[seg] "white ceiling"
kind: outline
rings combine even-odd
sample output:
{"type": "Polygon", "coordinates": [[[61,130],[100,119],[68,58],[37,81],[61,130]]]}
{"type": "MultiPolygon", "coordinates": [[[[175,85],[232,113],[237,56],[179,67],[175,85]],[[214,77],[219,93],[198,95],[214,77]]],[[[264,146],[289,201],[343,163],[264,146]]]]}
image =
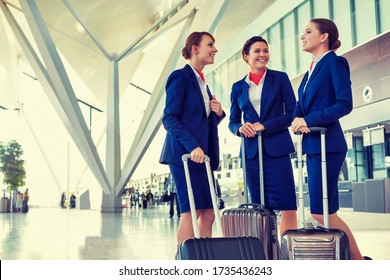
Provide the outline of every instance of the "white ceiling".
{"type": "MultiPolygon", "coordinates": [[[[93,96],[76,91],[75,95],[88,102],[105,109],[108,77],[107,70],[108,60],[103,53],[79,23],[66,5],[67,3],[109,54],[115,53],[120,54],[135,42],[142,35],[146,33],[158,19],[162,17],[183,0],[113,0],[109,1],[103,0],[88,1],[84,0],[35,0],[40,12],[59,51],[89,89],[93,96]]],[[[150,79],[141,77],[158,77],[169,55],[183,24],[179,23],[176,27],[170,29],[142,48],[121,60],[119,64],[119,81],[121,94],[130,82],[151,92],[154,86],[150,79]]],[[[217,47],[222,48],[226,42],[256,18],[275,1],[271,0],[229,0],[214,33],[217,40],[217,47]]],[[[181,19],[185,18],[195,7],[198,11],[193,24],[192,30],[202,30],[202,23],[208,20],[208,11],[215,1],[201,0],[189,0],[187,4],[174,15],[160,28],[155,32],[151,32],[144,40],[156,34],[165,28],[172,26],[181,19]]],[[[0,40],[1,44],[0,55],[0,64],[5,65],[9,74],[18,69],[12,69],[8,48],[17,48],[17,44],[13,38],[1,12],[2,21],[0,32],[0,40]]],[[[27,36],[33,41],[18,0],[4,1],[8,6],[27,36]]],[[[22,61],[24,56],[18,47],[17,54],[22,61]]]]}
{"type": "MultiPolygon", "coordinates": [[[[126,180],[133,172],[161,123],[158,115],[154,110],[162,104],[160,100],[166,77],[176,63],[172,56],[180,49],[182,45],[176,46],[189,16],[195,14],[190,31],[210,31],[215,35],[217,48],[221,49],[250,24],[254,33],[259,34],[265,26],[259,26],[259,32],[256,32],[257,19],[278,0],[188,0],[113,0],[109,1],[103,0],[30,0],[21,4],[16,0],[0,0],[2,9],[0,13],[0,106],[13,109],[23,103],[23,95],[19,94],[19,77],[24,74],[38,79],[68,131],[92,171],[106,192],[114,185],[110,183],[103,166],[101,157],[96,151],[96,146],[83,120],[75,98],[79,99],[107,112],[107,100],[111,101],[113,88],[112,83],[112,61],[131,48],[132,52],[118,60],[119,100],[131,100],[135,90],[128,84],[133,84],[153,94],[145,108],[141,123],[136,121],[130,129],[135,132],[132,140],[126,141],[123,132],[121,136],[127,147],[121,150],[123,160],[123,151],[128,151],[126,159],[121,170],[122,174],[117,186],[122,187],[126,180]],[[23,53],[4,15],[9,19],[14,17],[17,24],[25,35],[34,51],[25,46],[26,54],[23,53]],[[56,56],[48,53],[56,51],[51,44],[55,45],[67,73],[65,74],[56,56]],[[34,52],[38,56],[39,62],[34,57],[34,52]],[[167,65],[170,70],[162,71],[167,65]],[[134,90],[128,94],[130,88],[134,90]],[[126,99],[122,98],[126,92],[126,99]],[[45,27],[49,33],[44,32],[45,27]]],[[[111,138],[110,142],[106,145],[106,152],[110,153],[110,164],[106,163],[106,168],[116,165],[120,159],[117,144],[114,151],[109,150],[115,141],[111,138]]]]}

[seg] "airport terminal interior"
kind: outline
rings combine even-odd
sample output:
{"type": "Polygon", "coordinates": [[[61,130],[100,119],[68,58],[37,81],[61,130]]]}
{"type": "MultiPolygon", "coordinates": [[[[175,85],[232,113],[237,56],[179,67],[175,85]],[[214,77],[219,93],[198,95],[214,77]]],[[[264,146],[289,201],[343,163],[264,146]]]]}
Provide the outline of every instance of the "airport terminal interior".
{"type": "MultiPolygon", "coordinates": [[[[27,214],[0,214],[0,225],[2,229],[2,236],[0,240],[0,259],[5,260],[174,260],[177,248],[176,235],[176,230],[178,223],[177,217],[169,218],[169,205],[161,205],[151,208],[143,209],[133,207],[125,209],[122,214],[102,213],[98,210],[85,210],[52,208],[31,208],[27,214]]],[[[384,214],[354,212],[349,209],[340,209],[339,214],[349,225],[355,236],[363,255],[369,256],[375,260],[390,260],[390,214],[384,214]]]]}
{"type": "MultiPolygon", "coordinates": [[[[4,183],[0,171],[0,260],[174,260],[176,252],[176,230],[180,220],[176,213],[169,218],[169,203],[159,200],[166,189],[165,180],[169,174],[168,166],[159,164],[165,131],[161,123],[165,99],[165,82],[171,72],[186,65],[180,53],[186,37],[193,31],[207,31],[215,35],[217,52],[214,64],[203,69],[211,91],[221,103],[227,116],[219,125],[220,166],[215,173],[226,208],[236,207],[243,202],[243,181],[239,152],[240,140],[228,130],[231,85],[248,74],[248,65],[242,60],[241,49],[247,38],[259,35],[268,40],[270,48],[268,68],[287,72],[295,93],[313,57],[301,50],[300,36],[311,18],[329,18],[337,24],[342,44],[337,53],[347,59],[350,67],[354,108],[351,113],[340,120],[349,149],[339,177],[340,215],[350,227],[363,254],[377,260],[390,260],[390,109],[390,16],[390,0],[380,0],[129,0],[95,1],[73,0],[0,0],[0,145],[16,140],[22,148],[26,173],[25,184],[18,189],[30,195],[28,213],[17,213],[10,202],[15,196],[4,183]],[[133,206],[130,198],[136,190],[155,193],[155,201],[146,208],[133,206]],[[69,200],[72,194],[75,198],[75,205],[69,200]]],[[[297,155],[291,154],[291,161],[297,183],[297,155]]],[[[305,192],[305,212],[309,218],[308,196],[305,192]]]]}

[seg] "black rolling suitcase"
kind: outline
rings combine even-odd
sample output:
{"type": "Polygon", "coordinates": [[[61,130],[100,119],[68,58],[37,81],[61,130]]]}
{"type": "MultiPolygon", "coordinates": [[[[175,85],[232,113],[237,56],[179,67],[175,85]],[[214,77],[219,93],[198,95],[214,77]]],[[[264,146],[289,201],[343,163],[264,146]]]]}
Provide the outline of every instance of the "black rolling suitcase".
{"type": "Polygon", "coordinates": [[[248,191],[246,183],[246,174],[245,155],[244,138],[242,135],[241,150],[244,184],[244,194],[246,203],[238,206],[238,208],[225,209],[222,215],[222,224],[224,235],[232,237],[243,236],[250,236],[257,237],[263,242],[263,249],[268,260],[276,260],[280,258],[280,248],[277,233],[277,217],[274,211],[267,209],[265,205],[264,190],[263,160],[262,157],[262,136],[260,130],[257,134],[258,136],[259,158],[260,184],[261,204],[252,204],[248,203],[248,191]]]}
{"type": "Polygon", "coordinates": [[[281,259],[286,260],[350,260],[350,255],[348,237],[344,231],[337,229],[329,229],[329,222],[328,197],[327,190],[326,161],[325,140],[326,128],[318,127],[310,127],[310,133],[321,133],[321,149],[322,171],[323,203],[324,223],[324,227],[317,226],[317,227],[305,223],[304,212],[302,164],[302,133],[298,133],[299,139],[297,147],[298,167],[299,208],[299,221],[304,224],[304,228],[293,230],[288,230],[283,234],[281,244],[281,259]]]}
{"type": "MultiPolygon", "coordinates": [[[[188,239],[181,243],[178,248],[177,259],[182,260],[266,260],[261,241],[255,237],[224,237],[202,238],[200,236],[193,193],[190,178],[188,165],[189,153],[182,156],[184,166],[187,185],[191,211],[192,221],[195,238],[188,239]]],[[[218,209],[211,168],[209,159],[205,154],[205,162],[213,205],[218,235],[222,235],[222,231],[221,220],[218,209]]]]}

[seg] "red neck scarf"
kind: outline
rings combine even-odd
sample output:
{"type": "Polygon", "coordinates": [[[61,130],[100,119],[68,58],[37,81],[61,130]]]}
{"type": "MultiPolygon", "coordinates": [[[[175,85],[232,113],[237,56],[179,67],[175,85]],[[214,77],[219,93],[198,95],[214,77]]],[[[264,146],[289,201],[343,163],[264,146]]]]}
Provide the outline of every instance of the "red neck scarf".
{"type": "Polygon", "coordinates": [[[264,75],[266,71],[265,69],[262,73],[258,74],[257,74],[250,72],[249,75],[250,80],[256,84],[257,85],[258,85],[264,75]]]}
{"type": "Polygon", "coordinates": [[[314,60],[312,60],[310,66],[309,70],[311,71],[309,72],[312,72],[313,64],[314,64],[314,60]]]}
{"type": "Polygon", "coordinates": [[[205,78],[203,73],[194,67],[194,68],[196,71],[200,76],[203,82],[205,81],[205,78]]]}

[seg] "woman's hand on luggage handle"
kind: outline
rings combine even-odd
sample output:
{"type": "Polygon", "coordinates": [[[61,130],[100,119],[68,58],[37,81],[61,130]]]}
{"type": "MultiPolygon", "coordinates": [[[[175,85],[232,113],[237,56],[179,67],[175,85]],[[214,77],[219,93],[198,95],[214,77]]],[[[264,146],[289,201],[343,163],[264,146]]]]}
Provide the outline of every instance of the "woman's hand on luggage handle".
{"type": "Polygon", "coordinates": [[[194,162],[199,163],[203,163],[204,161],[204,154],[203,150],[199,147],[195,148],[192,152],[191,150],[190,156],[191,154],[191,160],[194,162]]]}
{"type": "Polygon", "coordinates": [[[255,137],[256,133],[256,131],[254,125],[252,123],[246,122],[239,128],[239,132],[245,136],[245,137],[250,138],[255,137]]]}
{"type": "Polygon", "coordinates": [[[293,121],[291,125],[293,132],[295,132],[299,131],[303,133],[309,133],[310,131],[304,118],[298,117],[296,117],[293,121]]]}

